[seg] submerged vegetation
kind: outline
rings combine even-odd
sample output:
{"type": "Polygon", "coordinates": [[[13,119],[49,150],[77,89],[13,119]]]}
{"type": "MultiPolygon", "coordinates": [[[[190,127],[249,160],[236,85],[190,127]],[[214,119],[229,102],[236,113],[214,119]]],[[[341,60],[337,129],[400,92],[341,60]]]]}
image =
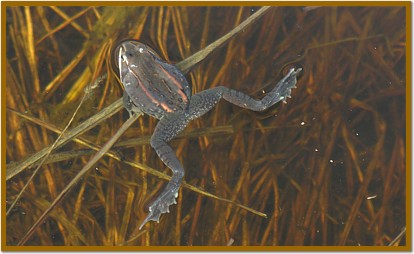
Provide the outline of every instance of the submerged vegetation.
{"type": "MultiPolygon", "coordinates": [[[[144,115],[127,130],[108,156],[104,156],[53,209],[48,217],[27,241],[25,245],[249,245],[277,246],[290,245],[405,245],[406,205],[406,30],[405,7],[274,7],[186,74],[194,93],[220,85],[236,89],[260,99],[292,65],[302,67],[304,71],[286,104],[280,104],[262,113],[247,111],[222,101],[209,113],[191,123],[179,137],[170,142],[186,169],[185,184],[181,189],[176,205],[156,223],[148,223],[141,232],[138,228],[147,213],[147,206],[166,183],[169,172],[149,145],[149,139],[158,120],[144,115]]],[[[175,63],[190,56],[225,34],[260,8],[246,7],[7,7],[6,12],[6,107],[7,210],[37,167],[36,161],[22,168],[22,163],[30,156],[53,144],[71,119],[71,130],[123,96],[122,90],[113,71],[112,49],[123,39],[137,39],[157,50],[161,57],[175,63]],[[85,96],[85,88],[90,84],[97,85],[85,96]]],[[[114,111],[102,122],[51,153],[6,218],[7,245],[17,245],[40,216],[89,160],[97,148],[104,144],[128,118],[127,111],[114,111]]]]}

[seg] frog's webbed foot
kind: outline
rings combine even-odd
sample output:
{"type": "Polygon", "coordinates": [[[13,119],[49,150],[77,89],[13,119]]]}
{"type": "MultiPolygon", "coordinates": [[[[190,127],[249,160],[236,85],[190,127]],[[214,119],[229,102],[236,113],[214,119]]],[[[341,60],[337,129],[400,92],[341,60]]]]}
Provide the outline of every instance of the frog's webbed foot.
{"type": "Polygon", "coordinates": [[[291,90],[296,87],[297,80],[296,79],[297,75],[302,69],[300,68],[296,69],[296,70],[293,68],[289,70],[288,74],[279,81],[274,89],[264,98],[263,99],[263,104],[268,104],[273,105],[278,102],[282,100],[285,104],[286,103],[286,99],[291,97],[291,90]]]}
{"type": "Polygon", "coordinates": [[[176,204],[176,199],[178,196],[178,191],[179,189],[182,177],[181,178],[181,179],[172,179],[170,183],[167,186],[161,195],[150,205],[148,214],[144,221],[142,222],[139,228],[140,230],[147,222],[151,221],[154,221],[159,222],[160,216],[165,213],[169,213],[169,206],[173,204],[176,204]]]}
{"type": "Polygon", "coordinates": [[[149,213],[143,222],[140,226],[140,230],[148,221],[157,221],[158,223],[161,215],[169,212],[169,205],[176,204],[176,200],[181,183],[184,176],[184,169],[171,147],[166,143],[178,134],[182,130],[185,128],[189,120],[185,115],[177,114],[166,116],[160,120],[151,138],[151,146],[153,147],[164,164],[172,170],[173,174],[172,178],[158,198],[149,206],[149,213]]]}

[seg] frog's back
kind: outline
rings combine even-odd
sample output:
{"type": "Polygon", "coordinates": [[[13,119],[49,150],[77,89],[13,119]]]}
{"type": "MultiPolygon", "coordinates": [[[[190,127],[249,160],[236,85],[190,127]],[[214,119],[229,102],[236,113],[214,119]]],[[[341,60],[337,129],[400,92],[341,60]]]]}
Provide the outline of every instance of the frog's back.
{"type": "Polygon", "coordinates": [[[174,66],[157,60],[155,64],[159,66],[153,66],[153,63],[145,66],[143,72],[147,74],[141,79],[141,84],[137,90],[140,94],[137,95],[139,99],[132,102],[142,104],[137,106],[141,108],[143,112],[158,118],[162,118],[158,115],[180,111],[183,111],[187,109],[191,96],[191,89],[184,75],[174,66]]]}
{"type": "Polygon", "coordinates": [[[142,111],[147,114],[155,117],[159,119],[163,117],[166,113],[170,113],[187,110],[191,95],[191,88],[183,74],[175,66],[161,60],[155,52],[145,45],[137,42],[131,42],[129,41],[122,44],[128,58],[125,67],[121,73],[122,81],[125,86],[125,90],[134,104],[142,111]]]}

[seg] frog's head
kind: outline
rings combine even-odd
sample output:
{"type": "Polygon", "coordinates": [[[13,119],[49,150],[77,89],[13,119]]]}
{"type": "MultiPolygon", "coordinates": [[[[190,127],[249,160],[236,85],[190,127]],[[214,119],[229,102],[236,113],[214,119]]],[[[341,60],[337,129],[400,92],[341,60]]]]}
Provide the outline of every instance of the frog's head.
{"type": "Polygon", "coordinates": [[[148,66],[160,57],[149,47],[139,42],[131,40],[121,42],[115,50],[115,55],[116,59],[115,60],[118,66],[120,77],[124,77],[126,73],[132,69],[139,69],[150,68],[153,66],[148,66]]]}

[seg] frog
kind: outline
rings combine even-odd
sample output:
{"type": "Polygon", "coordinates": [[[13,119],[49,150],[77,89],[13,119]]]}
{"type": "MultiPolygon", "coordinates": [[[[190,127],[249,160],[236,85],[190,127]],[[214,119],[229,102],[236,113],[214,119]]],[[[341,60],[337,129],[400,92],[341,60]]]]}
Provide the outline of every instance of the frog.
{"type": "Polygon", "coordinates": [[[138,41],[130,39],[121,42],[115,49],[115,59],[119,73],[119,79],[124,89],[123,98],[123,103],[130,116],[135,113],[140,114],[144,113],[159,120],[151,137],[150,144],[160,159],[172,172],[172,177],[166,186],[155,200],[148,207],[149,212],[139,227],[140,231],[146,223],[152,221],[158,222],[162,214],[169,213],[169,207],[177,202],[178,192],[184,177],[185,171],[182,164],[171,147],[168,143],[187,126],[189,122],[200,117],[208,112],[222,99],[242,108],[255,111],[263,111],[281,101],[286,102],[287,98],[291,98],[291,89],[296,88],[297,76],[302,68],[290,68],[286,75],[260,100],[256,100],[240,91],[231,89],[224,86],[218,86],[192,94],[192,89],[184,75],[175,65],[164,60],[151,48],[147,45],[138,41]]]}

